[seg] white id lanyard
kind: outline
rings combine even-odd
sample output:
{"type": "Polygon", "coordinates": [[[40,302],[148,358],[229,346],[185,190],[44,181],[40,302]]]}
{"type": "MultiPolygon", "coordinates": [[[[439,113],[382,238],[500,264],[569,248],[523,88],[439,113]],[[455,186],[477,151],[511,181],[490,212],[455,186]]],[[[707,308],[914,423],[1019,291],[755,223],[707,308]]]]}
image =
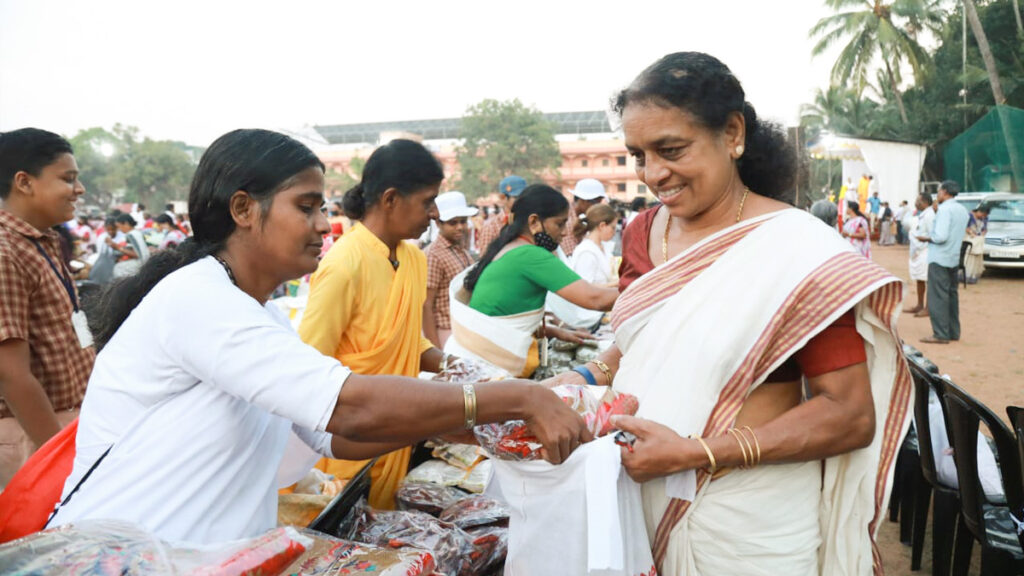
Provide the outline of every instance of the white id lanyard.
{"type": "Polygon", "coordinates": [[[37,241],[33,240],[33,242],[40,253],[46,260],[54,273],[64,288],[72,305],[71,322],[81,347],[85,348],[93,345],[93,338],[87,323],[86,315],[79,307],[77,295],[75,291],[73,282],[65,269],[63,275],[57,268],[50,256],[37,241]]]}

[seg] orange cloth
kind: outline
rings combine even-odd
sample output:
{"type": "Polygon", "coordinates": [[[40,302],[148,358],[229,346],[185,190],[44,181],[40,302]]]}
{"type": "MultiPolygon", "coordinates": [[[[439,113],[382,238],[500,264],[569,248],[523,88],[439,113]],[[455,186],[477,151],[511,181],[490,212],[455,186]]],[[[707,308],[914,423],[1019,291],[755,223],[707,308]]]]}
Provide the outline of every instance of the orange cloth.
{"type": "MultiPolygon", "coordinates": [[[[391,374],[412,377],[418,376],[421,354],[434,345],[422,335],[422,310],[426,295],[427,266],[424,254],[412,244],[403,241],[396,250],[399,267],[395,270],[389,260],[389,248],[361,223],[356,223],[328,252],[311,278],[309,298],[299,330],[302,340],[326,355],[333,356],[357,374],[370,375],[391,374]]],[[[370,504],[375,508],[390,509],[394,508],[394,495],[407,472],[411,448],[404,448],[381,457],[371,472],[370,504]]],[[[350,479],[368,462],[322,459],[316,467],[338,478],[350,479]]]]}

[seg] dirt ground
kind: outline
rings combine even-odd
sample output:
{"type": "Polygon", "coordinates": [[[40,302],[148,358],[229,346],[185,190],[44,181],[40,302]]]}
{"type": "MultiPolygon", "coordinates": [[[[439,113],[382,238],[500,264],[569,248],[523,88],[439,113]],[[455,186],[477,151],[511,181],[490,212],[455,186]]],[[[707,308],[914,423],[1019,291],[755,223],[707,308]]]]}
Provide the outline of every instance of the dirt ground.
{"type": "MultiPolygon", "coordinates": [[[[948,344],[925,344],[919,340],[931,334],[929,318],[902,314],[899,321],[899,332],[905,342],[919,349],[953,380],[1006,420],[1005,407],[1009,405],[1024,406],[1024,270],[1001,270],[987,269],[979,283],[959,289],[961,332],[961,341],[948,344]]],[[[931,573],[931,534],[926,537],[921,571],[910,572],[910,548],[901,544],[898,538],[898,524],[885,521],[880,529],[878,540],[887,576],[906,576],[931,573]]],[[[907,246],[881,247],[873,244],[872,255],[874,260],[907,283],[904,293],[904,307],[916,304],[916,288],[909,284],[907,246]]],[[[976,546],[970,574],[978,574],[980,563],[976,546]]]]}

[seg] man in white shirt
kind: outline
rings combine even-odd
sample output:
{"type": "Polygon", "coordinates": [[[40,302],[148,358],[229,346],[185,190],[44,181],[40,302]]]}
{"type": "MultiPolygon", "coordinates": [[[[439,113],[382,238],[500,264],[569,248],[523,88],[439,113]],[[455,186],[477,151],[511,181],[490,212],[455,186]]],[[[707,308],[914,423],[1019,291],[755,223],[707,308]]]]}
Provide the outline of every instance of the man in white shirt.
{"type": "Polygon", "coordinates": [[[930,235],[935,215],[930,194],[923,191],[914,202],[918,212],[916,219],[908,228],[908,235],[910,240],[909,259],[909,271],[911,281],[916,281],[917,299],[917,305],[912,308],[905,309],[905,312],[910,313],[917,317],[924,317],[928,315],[925,299],[927,288],[928,250],[928,243],[919,239],[930,235]]]}

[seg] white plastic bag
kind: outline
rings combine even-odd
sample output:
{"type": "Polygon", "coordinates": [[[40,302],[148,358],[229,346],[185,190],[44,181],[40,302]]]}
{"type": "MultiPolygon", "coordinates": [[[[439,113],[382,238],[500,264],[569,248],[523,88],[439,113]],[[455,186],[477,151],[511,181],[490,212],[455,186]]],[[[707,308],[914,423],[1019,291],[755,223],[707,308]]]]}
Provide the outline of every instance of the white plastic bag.
{"type": "Polygon", "coordinates": [[[505,576],[522,576],[557,573],[564,576],[609,575],[633,576],[654,574],[654,564],[644,523],[639,485],[632,481],[621,467],[618,448],[609,435],[578,448],[562,465],[555,466],[543,461],[493,461],[494,479],[487,492],[506,502],[510,511],[508,555],[505,566],[505,576]]]}

